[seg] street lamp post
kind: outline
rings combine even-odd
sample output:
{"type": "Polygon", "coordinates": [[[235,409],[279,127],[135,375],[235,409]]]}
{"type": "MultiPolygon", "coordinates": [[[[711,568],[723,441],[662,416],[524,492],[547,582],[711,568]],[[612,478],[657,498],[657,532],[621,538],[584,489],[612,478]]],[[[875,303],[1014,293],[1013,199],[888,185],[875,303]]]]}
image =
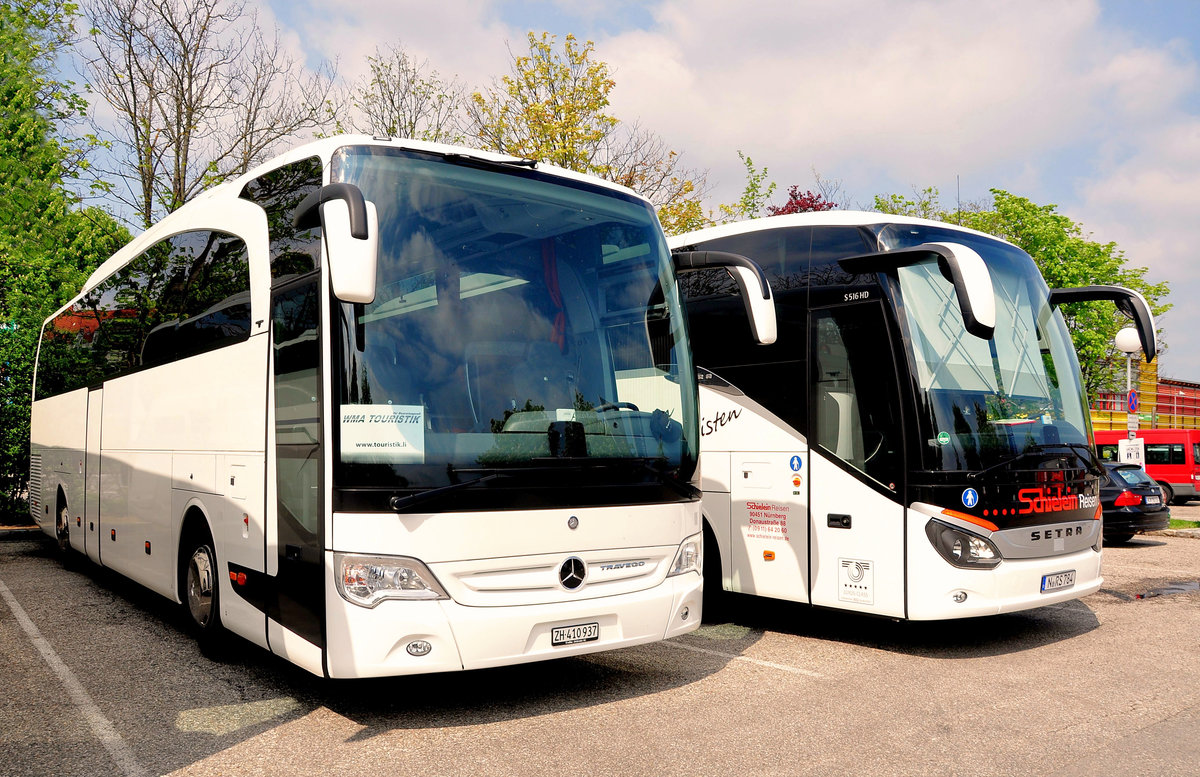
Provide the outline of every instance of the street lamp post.
{"type": "Polygon", "coordinates": [[[1126,377],[1127,427],[1129,434],[1129,439],[1134,439],[1138,428],[1138,417],[1134,408],[1130,406],[1132,402],[1131,364],[1132,354],[1141,348],[1140,337],[1136,328],[1132,327],[1125,327],[1116,334],[1114,341],[1117,349],[1126,354],[1126,377]]]}

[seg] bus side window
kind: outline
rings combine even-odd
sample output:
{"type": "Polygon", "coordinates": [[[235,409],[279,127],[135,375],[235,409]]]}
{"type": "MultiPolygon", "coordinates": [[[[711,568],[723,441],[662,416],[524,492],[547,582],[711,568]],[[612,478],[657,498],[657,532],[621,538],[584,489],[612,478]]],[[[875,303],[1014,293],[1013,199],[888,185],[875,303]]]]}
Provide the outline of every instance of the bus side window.
{"type": "Polygon", "coordinates": [[[303,199],[322,185],[322,169],[319,157],[311,157],[275,169],[246,184],[239,196],[261,206],[267,212],[270,244],[272,281],[288,276],[301,275],[319,266],[321,253],[320,228],[297,230],[292,224],[292,214],[303,199]]]}
{"type": "Polygon", "coordinates": [[[96,384],[124,374],[174,361],[248,338],[250,330],[250,290],[248,256],[245,243],[237,237],[217,231],[201,230],[182,233],[156,244],[105,279],[44,330],[38,395],[47,396],[96,384]]]}
{"type": "Polygon", "coordinates": [[[144,335],[141,351],[141,366],[150,366],[184,358],[248,338],[250,331],[250,290],[248,253],[245,243],[237,237],[221,232],[203,230],[182,233],[157,246],[166,254],[152,269],[143,272],[143,278],[162,278],[161,282],[145,281],[146,297],[154,315],[150,323],[161,321],[144,335]]]}

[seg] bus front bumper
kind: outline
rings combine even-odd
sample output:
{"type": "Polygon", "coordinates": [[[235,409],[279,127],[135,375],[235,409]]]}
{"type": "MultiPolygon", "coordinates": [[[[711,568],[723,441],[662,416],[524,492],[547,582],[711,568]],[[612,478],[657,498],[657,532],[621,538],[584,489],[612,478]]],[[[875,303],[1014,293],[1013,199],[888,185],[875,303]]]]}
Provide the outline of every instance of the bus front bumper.
{"type": "Polygon", "coordinates": [[[331,678],[372,677],[475,669],[579,655],[662,640],[695,630],[701,622],[702,577],[694,572],[671,577],[650,589],[595,599],[532,605],[488,607],[468,607],[449,600],[423,601],[386,601],[369,610],[344,600],[330,582],[326,595],[327,613],[327,665],[331,678]],[[557,627],[582,627],[569,633],[572,637],[588,641],[552,645],[552,633],[557,627]]]}
{"type": "Polygon", "coordinates": [[[1019,611],[1077,599],[1097,592],[1104,581],[1101,575],[1102,553],[1088,548],[1070,554],[1032,559],[1007,559],[993,570],[956,569],[936,555],[910,567],[909,596],[909,618],[915,620],[931,620],[983,616],[1019,611]],[[1074,572],[1074,582],[1070,586],[1042,592],[1043,579],[1067,572],[1074,572]]]}

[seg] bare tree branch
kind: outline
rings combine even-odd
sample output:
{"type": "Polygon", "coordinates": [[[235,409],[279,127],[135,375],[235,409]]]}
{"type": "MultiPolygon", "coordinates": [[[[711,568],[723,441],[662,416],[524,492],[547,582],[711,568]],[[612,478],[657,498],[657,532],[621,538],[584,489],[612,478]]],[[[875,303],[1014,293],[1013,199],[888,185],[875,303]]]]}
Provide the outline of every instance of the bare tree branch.
{"type": "Polygon", "coordinates": [[[246,3],[223,0],[88,0],[83,11],[92,26],[92,53],[86,64],[94,88],[116,114],[116,125],[99,131],[111,141],[118,168],[102,172],[125,185],[116,195],[147,226],[212,184],[238,174],[268,157],[280,140],[318,126],[333,79],[330,65],[302,80],[300,64],[281,50],[277,33],[269,40],[258,26],[256,14],[246,12],[246,3]]]}

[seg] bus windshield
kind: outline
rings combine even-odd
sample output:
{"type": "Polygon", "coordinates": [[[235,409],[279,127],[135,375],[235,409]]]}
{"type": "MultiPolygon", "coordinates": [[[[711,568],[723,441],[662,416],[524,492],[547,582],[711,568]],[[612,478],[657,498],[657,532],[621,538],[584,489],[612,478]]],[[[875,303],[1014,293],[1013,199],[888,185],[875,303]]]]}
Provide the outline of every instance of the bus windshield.
{"type": "Polygon", "coordinates": [[[995,336],[986,341],[965,332],[953,286],[932,261],[898,269],[900,320],[916,385],[921,390],[918,419],[924,466],[930,470],[979,470],[995,466],[1043,446],[1087,446],[1090,440],[1089,423],[1074,349],[1060,313],[1049,305],[1047,288],[1030,256],[1012,245],[967,233],[898,223],[883,228],[879,234],[881,245],[889,250],[929,242],[963,243],[978,252],[990,270],[996,301],[995,336]]]}
{"type": "Polygon", "coordinates": [[[577,484],[613,485],[635,473],[687,483],[696,466],[694,377],[669,254],[652,208],[636,197],[517,165],[392,148],[349,146],[335,152],[331,180],[354,183],[378,210],[380,235],[376,298],[368,305],[335,304],[334,455],[337,488],[429,490],[529,468],[569,471],[577,484]]]}

